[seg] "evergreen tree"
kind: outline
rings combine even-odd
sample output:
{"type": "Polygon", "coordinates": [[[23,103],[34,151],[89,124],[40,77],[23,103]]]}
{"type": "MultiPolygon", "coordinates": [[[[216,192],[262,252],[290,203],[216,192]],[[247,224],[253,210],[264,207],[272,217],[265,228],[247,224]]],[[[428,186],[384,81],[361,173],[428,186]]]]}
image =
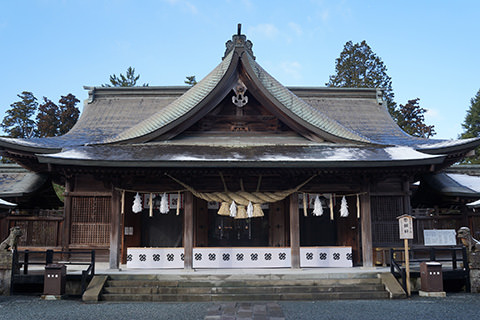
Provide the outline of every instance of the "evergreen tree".
{"type": "Polygon", "coordinates": [[[1,126],[6,134],[10,137],[15,138],[29,138],[35,136],[35,122],[32,118],[37,111],[38,103],[36,97],[30,92],[24,90],[21,94],[17,95],[21,100],[13,103],[10,105],[10,109],[6,111],[6,115],[3,119],[1,126]]]}
{"type": "Polygon", "coordinates": [[[197,76],[193,75],[191,76],[186,76],[185,84],[187,84],[191,86],[193,86],[197,84],[196,77],[197,76]]]}
{"type": "MultiPolygon", "coordinates": [[[[118,77],[114,74],[110,76],[110,84],[105,84],[101,86],[105,87],[132,87],[136,86],[136,84],[140,77],[140,75],[135,76],[135,69],[131,67],[127,67],[126,75],[120,74],[118,77]]],[[[148,86],[148,84],[143,84],[143,86],[148,86]]]]}
{"type": "Polygon", "coordinates": [[[46,97],[44,97],[44,102],[38,106],[38,113],[36,117],[37,123],[37,135],[40,137],[52,137],[58,135],[58,129],[60,125],[59,113],[59,109],[57,105],[46,97]]]}
{"type": "Polygon", "coordinates": [[[79,101],[73,94],[69,94],[66,96],[62,96],[57,105],[44,96],[44,103],[39,106],[37,117],[37,135],[40,137],[51,137],[65,134],[72,128],[78,119],[80,112],[76,105],[79,101]]]}
{"type": "MultiPolygon", "coordinates": [[[[461,134],[461,138],[471,138],[480,137],[480,89],[470,101],[471,104],[464,121],[462,125],[465,131],[461,134]]],[[[475,156],[466,159],[465,161],[466,163],[479,164],[480,162],[480,148],[475,149],[475,156]]]]}
{"type": "Polygon", "coordinates": [[[424,138],[428,138],[436,134],[433,125],[427,126],[424,121],[424,116],[426,109],[420,107],[418,101],[421,99],[417,98],[408,101],[405,105],[400,104],[398,112],[397,124],[407,133],[411,135],[424,138]]]}
{"type": "Polygon", "coordinates": [[[475,96],[475,97],[471,99],[471,105],[467,112],[464,123],[462,125],[465,131],[461,136],[463,138],[467,138],[480,137],[480,89],[475,96]]]}
{"type": "Polygon", "coordinates": [[[351,40],[346,43],[343,50],[340,54],[340,57],[336,59],[336,67],[335,65],[336,74],[330,76],[329,81],[325,86],[332,87],[374,88],[380,88],[384,89],[384,98],[386,102],[388,110],[394,119],[397,119],[396,103],[394,101],[394,95],[392,87],[392,81],[387,73],[387,69],[380,57],[375,54],[365,40],[358,44],[353,44],[351,40]]]}
{"type": "Polygon", "coordinates": [[[80,102],[74,95],[70,93],[66,96],[61,96],[61,99],[59,101],[59,118],[58,135],[63,135],[67,133],[75,124],[79,118],[80,112],[76,105],[76,104],[80,102]]]}

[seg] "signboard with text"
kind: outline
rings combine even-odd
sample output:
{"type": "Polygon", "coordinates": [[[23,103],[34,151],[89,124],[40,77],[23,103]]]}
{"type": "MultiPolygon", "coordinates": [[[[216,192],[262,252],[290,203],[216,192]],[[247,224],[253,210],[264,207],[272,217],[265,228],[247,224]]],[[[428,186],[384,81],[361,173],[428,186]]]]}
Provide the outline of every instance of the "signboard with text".
{"type": "Polygon", "coordinates": [[[440,230],[424,230],[424,246],[453,246],[457,244],[456,235],[456,231],[453,229],[444,229],[440,230]]]}
{"type": "Polygon", "coordinates": [[[398,217],[399,223],[399,229],[400,239],[413,239],[413,217],[408,215],[405,215],[398,217]]]}

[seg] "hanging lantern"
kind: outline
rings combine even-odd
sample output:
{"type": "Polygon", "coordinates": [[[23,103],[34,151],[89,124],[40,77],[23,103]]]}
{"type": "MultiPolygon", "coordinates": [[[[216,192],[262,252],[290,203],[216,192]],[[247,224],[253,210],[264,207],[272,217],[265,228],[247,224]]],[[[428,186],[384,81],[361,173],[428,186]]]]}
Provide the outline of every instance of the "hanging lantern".
{"type": "Polygon", "coordinates": [[[236,217],[237,213],[237,207],[235,201],[232,201],[232,202],[230,206],[230,216],[232,217],[236,217]]]}
{"type": "Polygon", "coordinates": [[[348,207],[347,203],[346,198],[347,197],[343,196],[341,202],[340,213],[340,217],[348,217],[349,214],[348,207]]]}
{"type": "Polygon", "coordinates": [[[253,206],[250,200],[247,207],[247,214],[248,218],[252,218],[253,216],[253,206]]]}
{"type": "Polygon", "coordinates": [[[134,213],[138,213],[142,211],[142,201],[140,196],[138,192],[137,192],[134,198],[133,207],[132,205],[132,210],[134,213]]]}
{"type": "Polygon", "coordinates": [[[168,201],[166,193],[162,193],[164,194],[161,197],[160,207],[159,209],[161,214],[167,214],[169,212],[168,201]]]}
{"type": "Polygon", "coordinates": [[[312,212],[314,216],[322,216],[323,214],[323,208],[321,202],[321,201],[318,195],[316,195],[314,202],[314,208],[313,212],[312,212]]]}

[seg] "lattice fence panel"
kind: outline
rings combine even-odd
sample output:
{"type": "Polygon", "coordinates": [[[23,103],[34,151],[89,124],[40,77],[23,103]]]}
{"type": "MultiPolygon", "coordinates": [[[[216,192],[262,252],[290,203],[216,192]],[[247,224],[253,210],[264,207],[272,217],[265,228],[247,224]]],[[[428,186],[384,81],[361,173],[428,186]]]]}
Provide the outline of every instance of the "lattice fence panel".
{"type": "Polygon", "coordinates": [[[71,232],[71,244],[92,245],[108,245],[110,241],[110,231],[111,201],[110,197],[72,197],[71,232]]]}
{"type": "Polygon", "coordinates": [[[372,238],[374,246],[392,245],[400,243],[399,236],[399,230],[397,217],[403,214],[403,198],[396,196],[372,196],[371,199],[372,221],[372,238]]]}

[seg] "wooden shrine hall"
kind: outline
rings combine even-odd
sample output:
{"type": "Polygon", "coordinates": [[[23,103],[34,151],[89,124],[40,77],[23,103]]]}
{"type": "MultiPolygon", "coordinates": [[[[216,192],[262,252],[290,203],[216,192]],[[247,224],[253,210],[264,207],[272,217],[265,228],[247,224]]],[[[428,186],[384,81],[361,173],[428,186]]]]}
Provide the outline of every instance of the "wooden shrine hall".
{"type": "Polygon", "coordinates": [[[421,174],[439,171],[460,160],[480,144],[479,139],[447,140],[425,139],[409,136],[400,129],[389,115],[380,89],[360,89],[305,87],[285,87],[262,68],[253,53],[252,44],[239,30],[226,45],[226,51],[220,63],[203,80],[191,87],[88,87],[89,97],[79,120],[67,134],[57,137],[25,139],[0,138],[0,147],[4,156],[35,172],[48,174],[54,181],[65,185],[63,250],[97,249],[97,256],[108,258],[112,269],[124,262],[130,268],[289,268],[373,266],[373,247],[399,244],[397,216],[410,212],[410,186],[421,174]]]}

